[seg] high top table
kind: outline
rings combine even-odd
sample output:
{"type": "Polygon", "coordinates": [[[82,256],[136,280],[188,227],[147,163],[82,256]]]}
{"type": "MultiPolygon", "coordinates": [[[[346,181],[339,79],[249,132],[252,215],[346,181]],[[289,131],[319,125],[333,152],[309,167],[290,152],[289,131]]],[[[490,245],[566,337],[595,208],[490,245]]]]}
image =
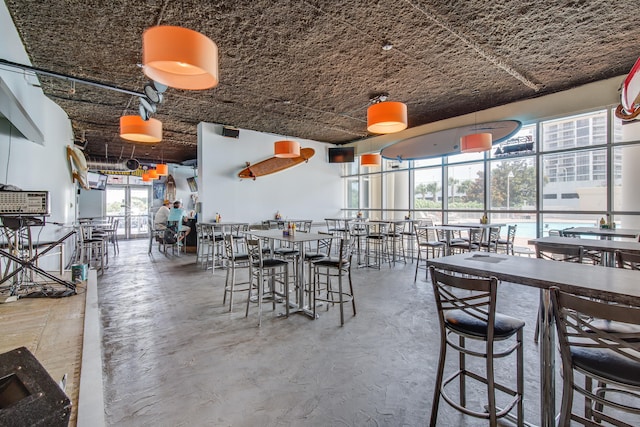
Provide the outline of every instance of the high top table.
{"type": "Polygon", "coordinates": [[[430,259],[426,263],[440,269],[484,277],[494,276],[500,280],[542,289],[540,314],[541,330],[540,353],[541,399],[541,425],[545,427],[555,426],[555,355],[554,351],[555,333],[550,304],[550,287],[554,286],[565,292],[581,296],[614,302],[622,304],[640,305],[640,288],[637,283],[640,276],[637,271],[584,264],[560,262],[535,258],[483,253],[466,253],[430,259]]]}
{"type": "MultiPolygon", "coordinates": [[[[273,251],[275,241],[288,242],[296,246],[299,252],[298,258],[300,262],[304,262],[305,252],[305,243],[322,240],[330,238],[339,238],[339,236],[333,236],[329,234],[324,234],[301,232],[296,232],[291,235],[285,236],[282,230],[254,230],[246,231],[245,235],[252,236],[268,240],[273,251]]],[[[314,318],[313,310],[305,302],[305,289],[304,287],[305,269],[303,265],[302,268],[298,268],[298,274],[296,278],[296,284],[298,291],[298,304],[290,303],[294,310],[288,313],[298,313],[305,314],[310,317],[314,318]]]]}
{"type": "Polygon", "coordinates": [[[620,228],[615,228],[611,229],[607,228],[591,227],[574,227],[563,229],[562,232],[566,237],[567,235],[574,236],[579,236],[583,235],[590,236],[598,236],[602,239],[610,239],[614,237],[637,239],[640,233],[640,230],[620,228]]]}
{"type": "Polygon", "coordinates": [[[528,244],[544,243],[549,245],[562,246],[581,247],[586,250],[593,251],[599,251],[603,253],[602,261],[602,265],[613,267],[615,261],[611,255],[616,251],[620,251],[640,254],[640,243],[636,241],[605,240],[595,239],[585,239],[569,237],[551,236],[528,240],[528,244]]]}

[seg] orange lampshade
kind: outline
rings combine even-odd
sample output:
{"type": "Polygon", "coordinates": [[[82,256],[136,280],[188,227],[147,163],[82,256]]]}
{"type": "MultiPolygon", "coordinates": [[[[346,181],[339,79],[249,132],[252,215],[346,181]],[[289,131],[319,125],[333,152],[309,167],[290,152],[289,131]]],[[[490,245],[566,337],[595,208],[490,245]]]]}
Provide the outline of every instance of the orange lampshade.
{"type": "Polygon", "coordinates": [[[148,172],[144,172],[142,175],[142,180],[143,182],[147,182],[151,181],[151,179],[148,172]]]}
{"type": "Polygon", "coordinates": [[[146,143],[156,143],[162,141],[162,122],[156,119],[151,118],[145,122],[139,115],[120,116],[120,137],[130,141],[146,143]]]}
{"type": "Polygon", "coordinates": [[[157,171],[154,169],[150,169],[148,172],[149,179],[154,180],[159,178],[157,171]]]}
{"type": "Polygon", "coordinates": [[[461,137],[461,152],[465,153],[472,152],[480,152],[485,151],[491,149],[492,145],[492,133],[478,133],[476,134],[472,134],[461,137]]]}
{"type": "Polygon", "coordinates": [[[163,163],[156,165],[156,172],[158,176],[167,176],[168,174],[168,165],[163,163]]]}
{"type": "Polygon", "coordinates": [[[379,154],[364,154],[360,156],[360,165],[365,167],[374,166],[380,166],[381,164],[381,155],[379,154]]]}
{"type": "Polygon", "coordinates": [[[284,158],[293,158],[300,157],[300,146],[299,142],[288,140],[275,141],[274,147],[275,157],[284,158]]]}
{"type": "Polygon", "coordinates": [[[399,102],[386,101],[374,104],[369,107],[367,111],[367,130],[372,133],[385,134],[398,132],[407,128],[407,108],[406,104],[399,102]]]}
{"type": "Polygon", "coordinates": [[[155,81],[179,89],[195,90],[208,89],[214,87],[219,83],[218,76],[218,52],[217,45],[210,39],[201,33],[185,28],[174,26],[155,26],[146,30],[143,35],[143,66],[144,74],[155,81]]]}

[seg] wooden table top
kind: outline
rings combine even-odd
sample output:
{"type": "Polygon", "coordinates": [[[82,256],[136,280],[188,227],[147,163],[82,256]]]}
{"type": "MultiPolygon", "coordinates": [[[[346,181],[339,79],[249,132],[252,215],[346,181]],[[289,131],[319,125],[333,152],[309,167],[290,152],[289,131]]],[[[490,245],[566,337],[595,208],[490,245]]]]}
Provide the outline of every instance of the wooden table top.
{"type": "Polygon", "coordinates": [[[640,253],[640,242],[634,241],[609,240],[593,239],[584,239],[569,237],[551,236],[528,240],[528,242],[531,246],[539,242],[552,245],[565,246],[580,246],[587,250],[594,250],[612,252],[619,250],[625,252],[640,253]]]}
{"type": "Polygon", "coordinates": [[[287,236],[283,235],[283,230],[275,229],[270,230],[252,230],[244,232],[246,234],[258,237],[291,242],[301,242],[314,241],[332,238],[339,238],[342,236],[337,236],[330,234],[309,233],[305,232],[297,231],[292,235],[287,236]]]}
{"type": "Polygon", "coordinates": [[[620,228],[610,229],[602,229],[598,227],[574,227],[561,230],[563,234],[578,235],[586,235],[606,237],[621,237],[637,239],[639,234],[640,234],[640,230],[620,228]]]}
{"type": "Polygon", "coordinates": [[[638,283],[640,276],[639,272],[634,270],[607,267],[585,264],[563,262],[533,258],[496,254],[464,253],[427,260],[428,264],[440,269],[455,271],[485,277],[494,276],[501,280],[544,289],[555,286],[566,292],[587,297],[597,298],[624,304],[633,304],[640,305],[640,287],[638,283]]]}

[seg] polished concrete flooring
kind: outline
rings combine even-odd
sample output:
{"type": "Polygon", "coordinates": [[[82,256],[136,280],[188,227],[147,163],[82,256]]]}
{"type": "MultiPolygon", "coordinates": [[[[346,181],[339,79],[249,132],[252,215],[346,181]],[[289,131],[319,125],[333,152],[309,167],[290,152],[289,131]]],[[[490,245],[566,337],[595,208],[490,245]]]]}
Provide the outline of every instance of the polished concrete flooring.
{"type": "MultiPolygon", "coordinates": [[[[257,308],[252,306],[248,319],[244,314],[246,296],[239,295],[232,314],[222,303],[225,270],[203,271],[195,262],[195,255],[164,256],[155,245],[151,256],[147,252],[147,240],[120,242],[120,255],[111,258],[107,272],[99,278],[99,302],[103,343],[105,406],[107,425],[123,426],[427,426],[430,414],[439,343],[439,332],[431,286],[421,271],[417,284],[413,282],[414,263],[378,270],[367,268],[353,270],[358,315],[352,317],[349,305],[345,307],[346,323],[340,327],[338,306],[323,310],[316,321],[299,314],[280,319],[267,304],[261,327],[257,328],[257,308]]],[[[499,311],[525,319],[525,404],[527,420],[539,423],[538,353],[533,337],[539,292],[523,286],[502,283],[499,292],[499,311]]],[[[473,426],[489,424],[460,414],[441,401],[439,426],[473,426]]],[[[498,377],[509,382],[515,375],[513,359],[497,364],[498,377]]],[[[486,393],[477,387],[469,392],[469,400],[480,410],[486,393]]]]}

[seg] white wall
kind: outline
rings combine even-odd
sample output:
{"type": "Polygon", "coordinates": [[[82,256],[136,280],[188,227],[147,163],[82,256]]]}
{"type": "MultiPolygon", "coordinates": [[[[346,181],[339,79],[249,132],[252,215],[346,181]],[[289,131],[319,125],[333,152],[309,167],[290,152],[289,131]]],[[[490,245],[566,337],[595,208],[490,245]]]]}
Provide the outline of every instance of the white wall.
{"type": "Polygon", "coordinates": [[[218,211],[224,220],[257,223],[267,219],[272,219],[278,210],[284,218],[297,219],[311,219],[315,222],[324,222],[324,218],[341,215],[340,209],[343,204],[343,184],[340,177],[341,165],[327,163],[327,153],[329,145],[308,140],[295,139],[304,148],[309,147],[315,149],[315,154],[309,161],[275,174],[259,177],[255,180],[240,180],[237,173],[244,168],[246,162],[255,163],[273,157],[274,142],[283,138],[282,136],[241,129],[238,139],[221,136],[221,125],[201,122],[198,126],[198,170],[199,198],[202,205],[202,211],[199,215],[199,220],[211,221],[218,211]]]}
{"type": "MultiPolygon", "coordinates": [[[[49,223],[41,230],[36,228],[32,230],[40,241],[56,240],[71,230],[76,217],[76,186],[72,183],[66,153],[66,145],[73,144],[73,135],[70,121],[64,111],[45,96],[40,88],[35,86],[37,79],[11,69],[0,67],[0,77],[7,92],[0,92],[0,96],[5,104],[9,102],[16,107],[7,111],[21,110],[22,117],[11,117],[12,113],[6,113],[7,117],[0,116],[0,183],[12,184],[24,190],[49,191],[51,215],[45,219],[49,223]],[[15,126],[23,127],[25,119],[35,126],[44,139],[37,142],[26,139],[15,126]],[[54,221],[63,224],[63,226],[52,224],[54,221]]],[[[0,7],[0,57],[15,62],[26,64],[30,63],[5,5],[2,1],[0,7]]],[[[67,250],[67,256],[71,255],[71,250],[67,250]]],[[[34,133],[25,130],[29,135],[34,133]]]]}

